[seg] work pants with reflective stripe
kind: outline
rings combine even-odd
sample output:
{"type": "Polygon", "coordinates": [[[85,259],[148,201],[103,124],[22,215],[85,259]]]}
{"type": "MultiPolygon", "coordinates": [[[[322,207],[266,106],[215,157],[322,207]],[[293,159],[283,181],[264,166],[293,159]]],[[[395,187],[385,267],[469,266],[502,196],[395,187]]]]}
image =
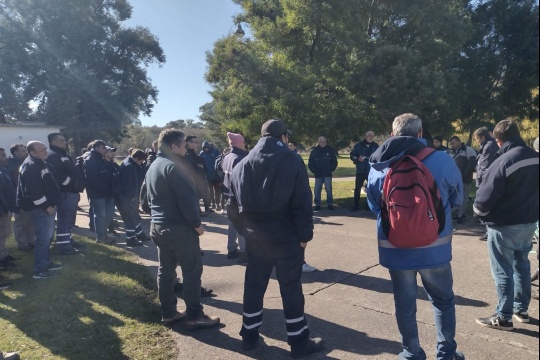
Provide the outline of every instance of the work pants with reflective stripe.
{"type": "Polygon", "coordinates": [[[59,251],[67,251],[72,248],[71,241],[72,230],[76,222],[77,208],[80,198],[80,194],[78,193],[62,192],[62,199],[61,204],[58,205],[57,210],[57,226],[56,243],[59,251]]]}
{"type": "Polygon", "coordinates": [[[137,236],[142,234],[142,228],[140,223],[140,219],[138,211],[138,202],[136,198],[131,199],[130,197],[120,196],[118,200],[117,205],[125,226],[126,240],[129,241],[133,241],[137,240],[137,236]]]}
{"type": "Polygon", "coordinates": [[[259,338],[259,329],[263,321],[263,300],[273,268],[276,267],[276,275],[280,288],[284,311],[289,345],[296,346],[305,344],[309,338],[309,329],[304,314],[304,308],[305,302],[302,287],[301,279],[304,260],[304,252],[299,243],[298,252],[285,259],[274,259],[270,257],[264,258],[256,256],[247,248],[248,260],[245,277],[243,326],[240,334],[245,341],[254,342],[259,338]]]}

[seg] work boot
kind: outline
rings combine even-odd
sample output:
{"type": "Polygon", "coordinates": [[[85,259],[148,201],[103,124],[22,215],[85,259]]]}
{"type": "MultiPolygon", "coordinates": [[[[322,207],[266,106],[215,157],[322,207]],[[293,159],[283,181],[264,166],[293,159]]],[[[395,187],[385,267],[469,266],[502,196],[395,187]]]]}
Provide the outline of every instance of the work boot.
{"type": "Polygon", "coordinates": [[[219,317],[204,315],[206,314],[202,314],[199,318],[191,320],[187,320],[186,322],[186,326],[187,330],[192,331],[211,328],[219,325],[220,323],[220,319],[219,317]]]}
{"type": "Polygon", "coordinates": [[[305,345],[291,347],[291,358],[301,358],[306,357],[312,354],[322,351],[324,347],[323,340],[320,338],[316,338],[312,339],[309,339],[305,345]]]}

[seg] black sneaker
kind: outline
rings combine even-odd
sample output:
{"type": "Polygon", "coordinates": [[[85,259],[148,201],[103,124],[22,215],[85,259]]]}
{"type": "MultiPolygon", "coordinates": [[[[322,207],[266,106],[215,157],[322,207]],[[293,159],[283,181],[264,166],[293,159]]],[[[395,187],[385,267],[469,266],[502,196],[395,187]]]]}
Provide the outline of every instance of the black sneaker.
{"type": "Polygon", "coordinates": [[[186,329],[190,331],[192,331],[211,328],[219,325],[220,323],[220,319],[221,318],[213,316],[203,315],[197,319],[191,320],[187,320],[185,324],[186,324],[186,329]]]}
{"type": "Polygon", "coordinates": [[[151,239],[149,236],[144,233],[143,233],[139,235],[137,235],[137,239],[140,241],[145,242],[152,240],[151,239]]]}
{"type": "Polygon", "coordinates": [[[232,251],[234,252],[229,252],[227,256],[227,259],[232,260],[230,259],[235,259],[239,257],[239,252],[237,251],[232,251]]]}
{"type": "Polygon", "coordinates": [[[321,206],[316,206],[312,209],[315,211],[320,211],[321,210],[321,206]]]}
{"type": "Polygon", "coordinates": [[[47,270],[50,271],[54,271],[61,270],[63,267],[64,266],[60,263],[50,262],[48,266],[47,265],[47,270]]]}
{"type": "Polygon", "coordinates": [[[522,312],[515,312],[513,315],[513,319],[514,319],[521,323],[528,323],[530,322],[530,318],[529,317],[528,312],[520,311],[522,312]]]}
{"type": "Polygon", "coordinates": [[[320,338],[315,338],[313,339],[309,339],[304,346],[296,347],[291,347],[291,358],[301,358],[306,357],[312,354],[322,351],[324,347],[323,340],[320,338]]]}
{"type": "Polygon", "coordinates": [[[506,321],[502,320],[497,314],[495,314],[490,317],[486,318],[480,318],[476,319],[477,323],[482,326],[500,330],[507,331],[511,331],[514,329],[512,320],[506,321]]]}
{"type": "Polygon", "coordinates": [[[141,241],[137,240],[127,240],[126,242],[126,246],[130,247],[134,247],[143,246],[143,243],[141,241]]]}
{"type": "Polygon", "coordinates": [[[39,272],[34,272],[33,277],[33,279],[48,279],[54,276],[54,274],[48,271],[43,271],[39,272]]]}

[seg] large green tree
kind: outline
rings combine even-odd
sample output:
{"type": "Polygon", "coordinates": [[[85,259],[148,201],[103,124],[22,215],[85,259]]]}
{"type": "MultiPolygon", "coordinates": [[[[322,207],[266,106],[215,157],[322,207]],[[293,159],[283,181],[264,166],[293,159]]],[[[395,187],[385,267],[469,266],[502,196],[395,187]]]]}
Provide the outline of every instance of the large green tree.
{"type": "Polygon", "coordinates": [[[164,63],[165,57],[157,39],[144,27],[129,28],[121,23],[130,18],[132,9],[127,0],[0,0],[0,122],[8,117],[20,120],[37,120],[64,126],[64,132],[75,141],[76,148],[96,137],[112,140],[120,139],[126,125],[137,122],[139,114],[150,115],[158,93],[147,75],[146,66],[152,63],[164,63]]]}

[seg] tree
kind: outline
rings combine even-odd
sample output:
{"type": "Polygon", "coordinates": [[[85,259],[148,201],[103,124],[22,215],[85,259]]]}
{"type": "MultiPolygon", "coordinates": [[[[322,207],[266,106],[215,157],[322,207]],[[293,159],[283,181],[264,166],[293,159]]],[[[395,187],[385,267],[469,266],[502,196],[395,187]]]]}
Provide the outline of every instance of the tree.
{"type": "Polygon", "coordinates": [[[0,0],[0,77],[0,119],[4,116],[11,116],[19,120],[38,120],[63,126],[65,134],[72,138],[77,149],[92,139],[118,140],[124,132],[126,125],[137,123],[139,114],[149,115],[157,98],[158,92],[148,79],[145,67],[152,63],[165,63],[165,57],[157,39],[145,27],[128,28],[121,23],[130,18],[132,9],[127,0],[0,0]],[[28,107],[29,102],[37,106],[34,112],[28,107]]]}

